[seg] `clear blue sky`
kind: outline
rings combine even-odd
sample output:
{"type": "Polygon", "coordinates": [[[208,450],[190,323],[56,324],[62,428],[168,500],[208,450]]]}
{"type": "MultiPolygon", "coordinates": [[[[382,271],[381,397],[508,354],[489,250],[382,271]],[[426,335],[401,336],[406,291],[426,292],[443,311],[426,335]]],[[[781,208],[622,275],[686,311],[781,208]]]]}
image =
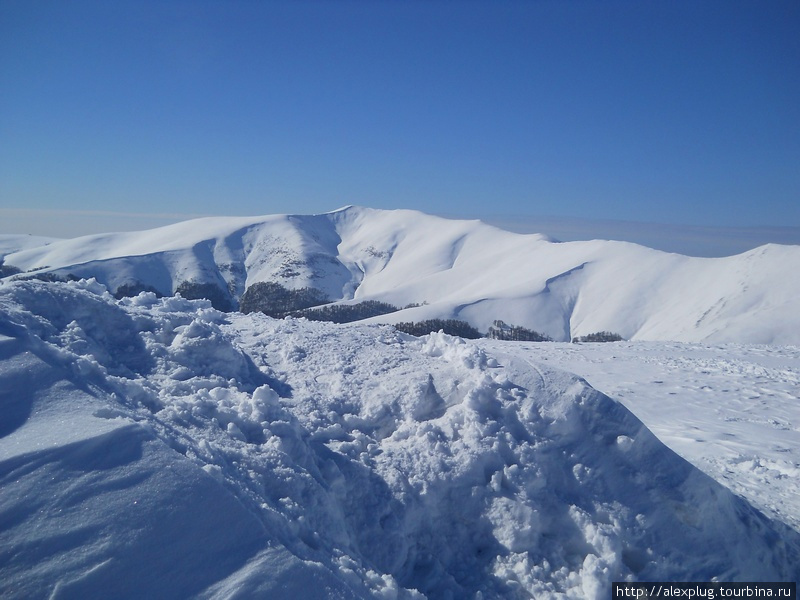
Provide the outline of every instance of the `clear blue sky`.
{"type": "Polygon", "coordinates": [[[457,216],[529,217],[541,215],[709,226],[800,226],[800,3],[796,0],[635,0],[452,1],[299,1],[0,0],[0,208],[138,213],[254,215],[279,212],[320,213],[346,204],[415,209],[457,216]]]}

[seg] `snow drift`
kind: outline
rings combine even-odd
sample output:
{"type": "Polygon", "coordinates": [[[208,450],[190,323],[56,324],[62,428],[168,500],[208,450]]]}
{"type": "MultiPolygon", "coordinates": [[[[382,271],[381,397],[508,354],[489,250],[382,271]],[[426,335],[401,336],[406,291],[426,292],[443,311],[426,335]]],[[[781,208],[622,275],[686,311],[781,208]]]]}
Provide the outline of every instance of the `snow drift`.
{"type": "Polygon", "coordinates": [[[795,580],[800,573],[799,534],[772,521],[662,445],[629,411],[575,376],[438,333],[416,340],[385,326],[347,326],[219,312],[207,302],[144,293],[117,301],[94,280],[71,283],[14,282],[0,288],[0,596],[11,598],[143,597],[262,598],[596,598],[607,597],[611,580],[795,580]]]}
{"type": "Polygon", "coordinates": [[[485,332],[495,319],[532,329],[562,342],[599,331],[611,331],[626,339],[800,344],[800,313],[796,309],[800,279],[787,275],[800,266],[800,246],[767,245],[737,256],[709,259],[669,254],[629,243],[602,241],[555,243],[543,236],[514,234],[474,221],[449,220],[405,210],[390,211],[348,207],[328,214],[198,219],[147,231],[88,236],[15,251],[4,244],[5,265],[24,272],[22,276],[96,278],[119,297],[150,290],[157,294],[210,299],[218,309],[232,310],[254,284],[270,282],[292,290],[308,289],[327,301],[351,303],[377,299],[402,309],[369,321],[392,323],[433,319],[462,319],[485,332]]]}

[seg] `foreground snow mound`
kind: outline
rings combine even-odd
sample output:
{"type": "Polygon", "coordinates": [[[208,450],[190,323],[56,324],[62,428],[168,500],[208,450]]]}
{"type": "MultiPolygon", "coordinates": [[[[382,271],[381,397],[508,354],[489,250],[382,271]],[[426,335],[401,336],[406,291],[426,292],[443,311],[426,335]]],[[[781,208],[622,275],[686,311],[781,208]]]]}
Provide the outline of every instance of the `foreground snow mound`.
{"type": "Polygon", "coordinates": [[[66,284],[16,283],[0,287],[0,593],[3,597],[402,598],[596,598],[607,597],[611,580],[795,580],[800,572],[800,542],[796,533],[770,520],[662,445],[631,413],[578,378],[437,333],[417,341],[385,326],[346,326],[219,313],[207,303],[147,294],[117,302],[95,281],[66,284]]]}

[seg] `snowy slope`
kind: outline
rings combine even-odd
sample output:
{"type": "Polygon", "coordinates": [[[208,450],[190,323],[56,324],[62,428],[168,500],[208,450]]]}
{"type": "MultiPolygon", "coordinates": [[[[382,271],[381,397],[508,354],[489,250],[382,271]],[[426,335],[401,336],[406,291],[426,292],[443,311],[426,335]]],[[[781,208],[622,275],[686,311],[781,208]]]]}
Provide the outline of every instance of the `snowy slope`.
{"type": "Polygon", "coordinates": [[[51,238],[39,236],[8,234],[0,234],[0,278],[11,276],[20,272],[18,268],[12,266],[10,267],[5,264],[5,259],[7,255],[16,253],[22,250],[34,248],[40,248],[58,240],[57,238],[51,238]]]}
{"type": "Polygon", "coordinates": [[[144,295],[116,301],[95,281],[70,283],[16,282],[0,286],[0,594],[4,598],[142,597],[255,598],[519,598],[606,598],[612,579],[795,581],[800,573],[800,534],[772,520],[664,446],[632,413],[579,378],[551,367],[516,345],[486,348],[438,333],[417,340],[385,326],[338,325],[214,311],[207,302],[144,295]]]}
{"type": "Polygon", "coordinates": [[[712,259],[669,254],[629,243],[604,241],[555,243],[542,236],[513,234],[475,221],[448,220],[412,211],[388,211],[349,207],[328,214],[305,216],[278,215],[256,218],[205,218],[142,232],[107,234],[67,240],[8,254],[6,263],[25,271],[96,278],[119,295],[146,290],[169,296],[180,290],[187,296],[186,284],[204,284],[216,290],[218,308],[234,308],[247,288],[257,282],[274,282],[290,289],[314,288],[333,301],[351,302],[376,299],[401,307],[420,305],[376,318],[372,322],[416,321],[433,318],[459,318],[485,332],[495,319],[536,330],[562,342],[598,331],[613,331],[627,339],[800,344],[800,279],[791,275],[800,265],[800,246],[767,245],[737,256],[712,259]]]}
{"type": "Polygon", "coordinates": [[[9,254],[32,248],[39,248],[43,246],[60,240],[57,238],[53,238],[41,236],[6,234],[0,234],[0,260],[9,254]]]}
{"type": "Polygon", "coordinates": [[[641,419],[657,437],[684,458],[749,501],[771,517],[787,523],[800,533],[800,360],[800,347],[732,344],[717,345],[641,342],[624,342],[611,344],[507,343],[486,340],[480,343],[489,353],[499,349],[521,354],[582,376],[594,387],[622,403],[641,419]]]}

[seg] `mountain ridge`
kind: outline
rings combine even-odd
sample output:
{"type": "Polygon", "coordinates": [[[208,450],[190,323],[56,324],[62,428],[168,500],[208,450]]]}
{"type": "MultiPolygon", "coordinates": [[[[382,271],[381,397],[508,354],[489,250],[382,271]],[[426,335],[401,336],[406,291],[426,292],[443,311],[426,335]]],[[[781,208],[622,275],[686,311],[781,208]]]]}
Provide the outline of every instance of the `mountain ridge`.
{"type": "Polygon", "coordinates": [[[218,309],[235,310],[248,289],[259,283],[275,283],[289,290],[314,289],[331,302],[350,303],[374,300],[406,308],[364,321],[391,323],[432,319],[461,319],[485,332],[494,320],[531,328],[562,342],[598,331],[612,331],[627,339],[800,344],[800,320],[794,307],[800,295],[800,284],[785,274],[800,264],[800,246],[764,245],[739,255],[721,258],[698,258],[660,251],[628,242],[611,241],[555,242],[545,235],[512,233],[475,220],[453,220],[409,210],[387,210],[348,206],[316,215],[269,215],[258,217],[206,217],[139,232],[97,234],[11,251],[6,239],[4,265],[23,271],[15,277],[95,278],[118,297],[142,292],[210,298],[218,309]]]}

